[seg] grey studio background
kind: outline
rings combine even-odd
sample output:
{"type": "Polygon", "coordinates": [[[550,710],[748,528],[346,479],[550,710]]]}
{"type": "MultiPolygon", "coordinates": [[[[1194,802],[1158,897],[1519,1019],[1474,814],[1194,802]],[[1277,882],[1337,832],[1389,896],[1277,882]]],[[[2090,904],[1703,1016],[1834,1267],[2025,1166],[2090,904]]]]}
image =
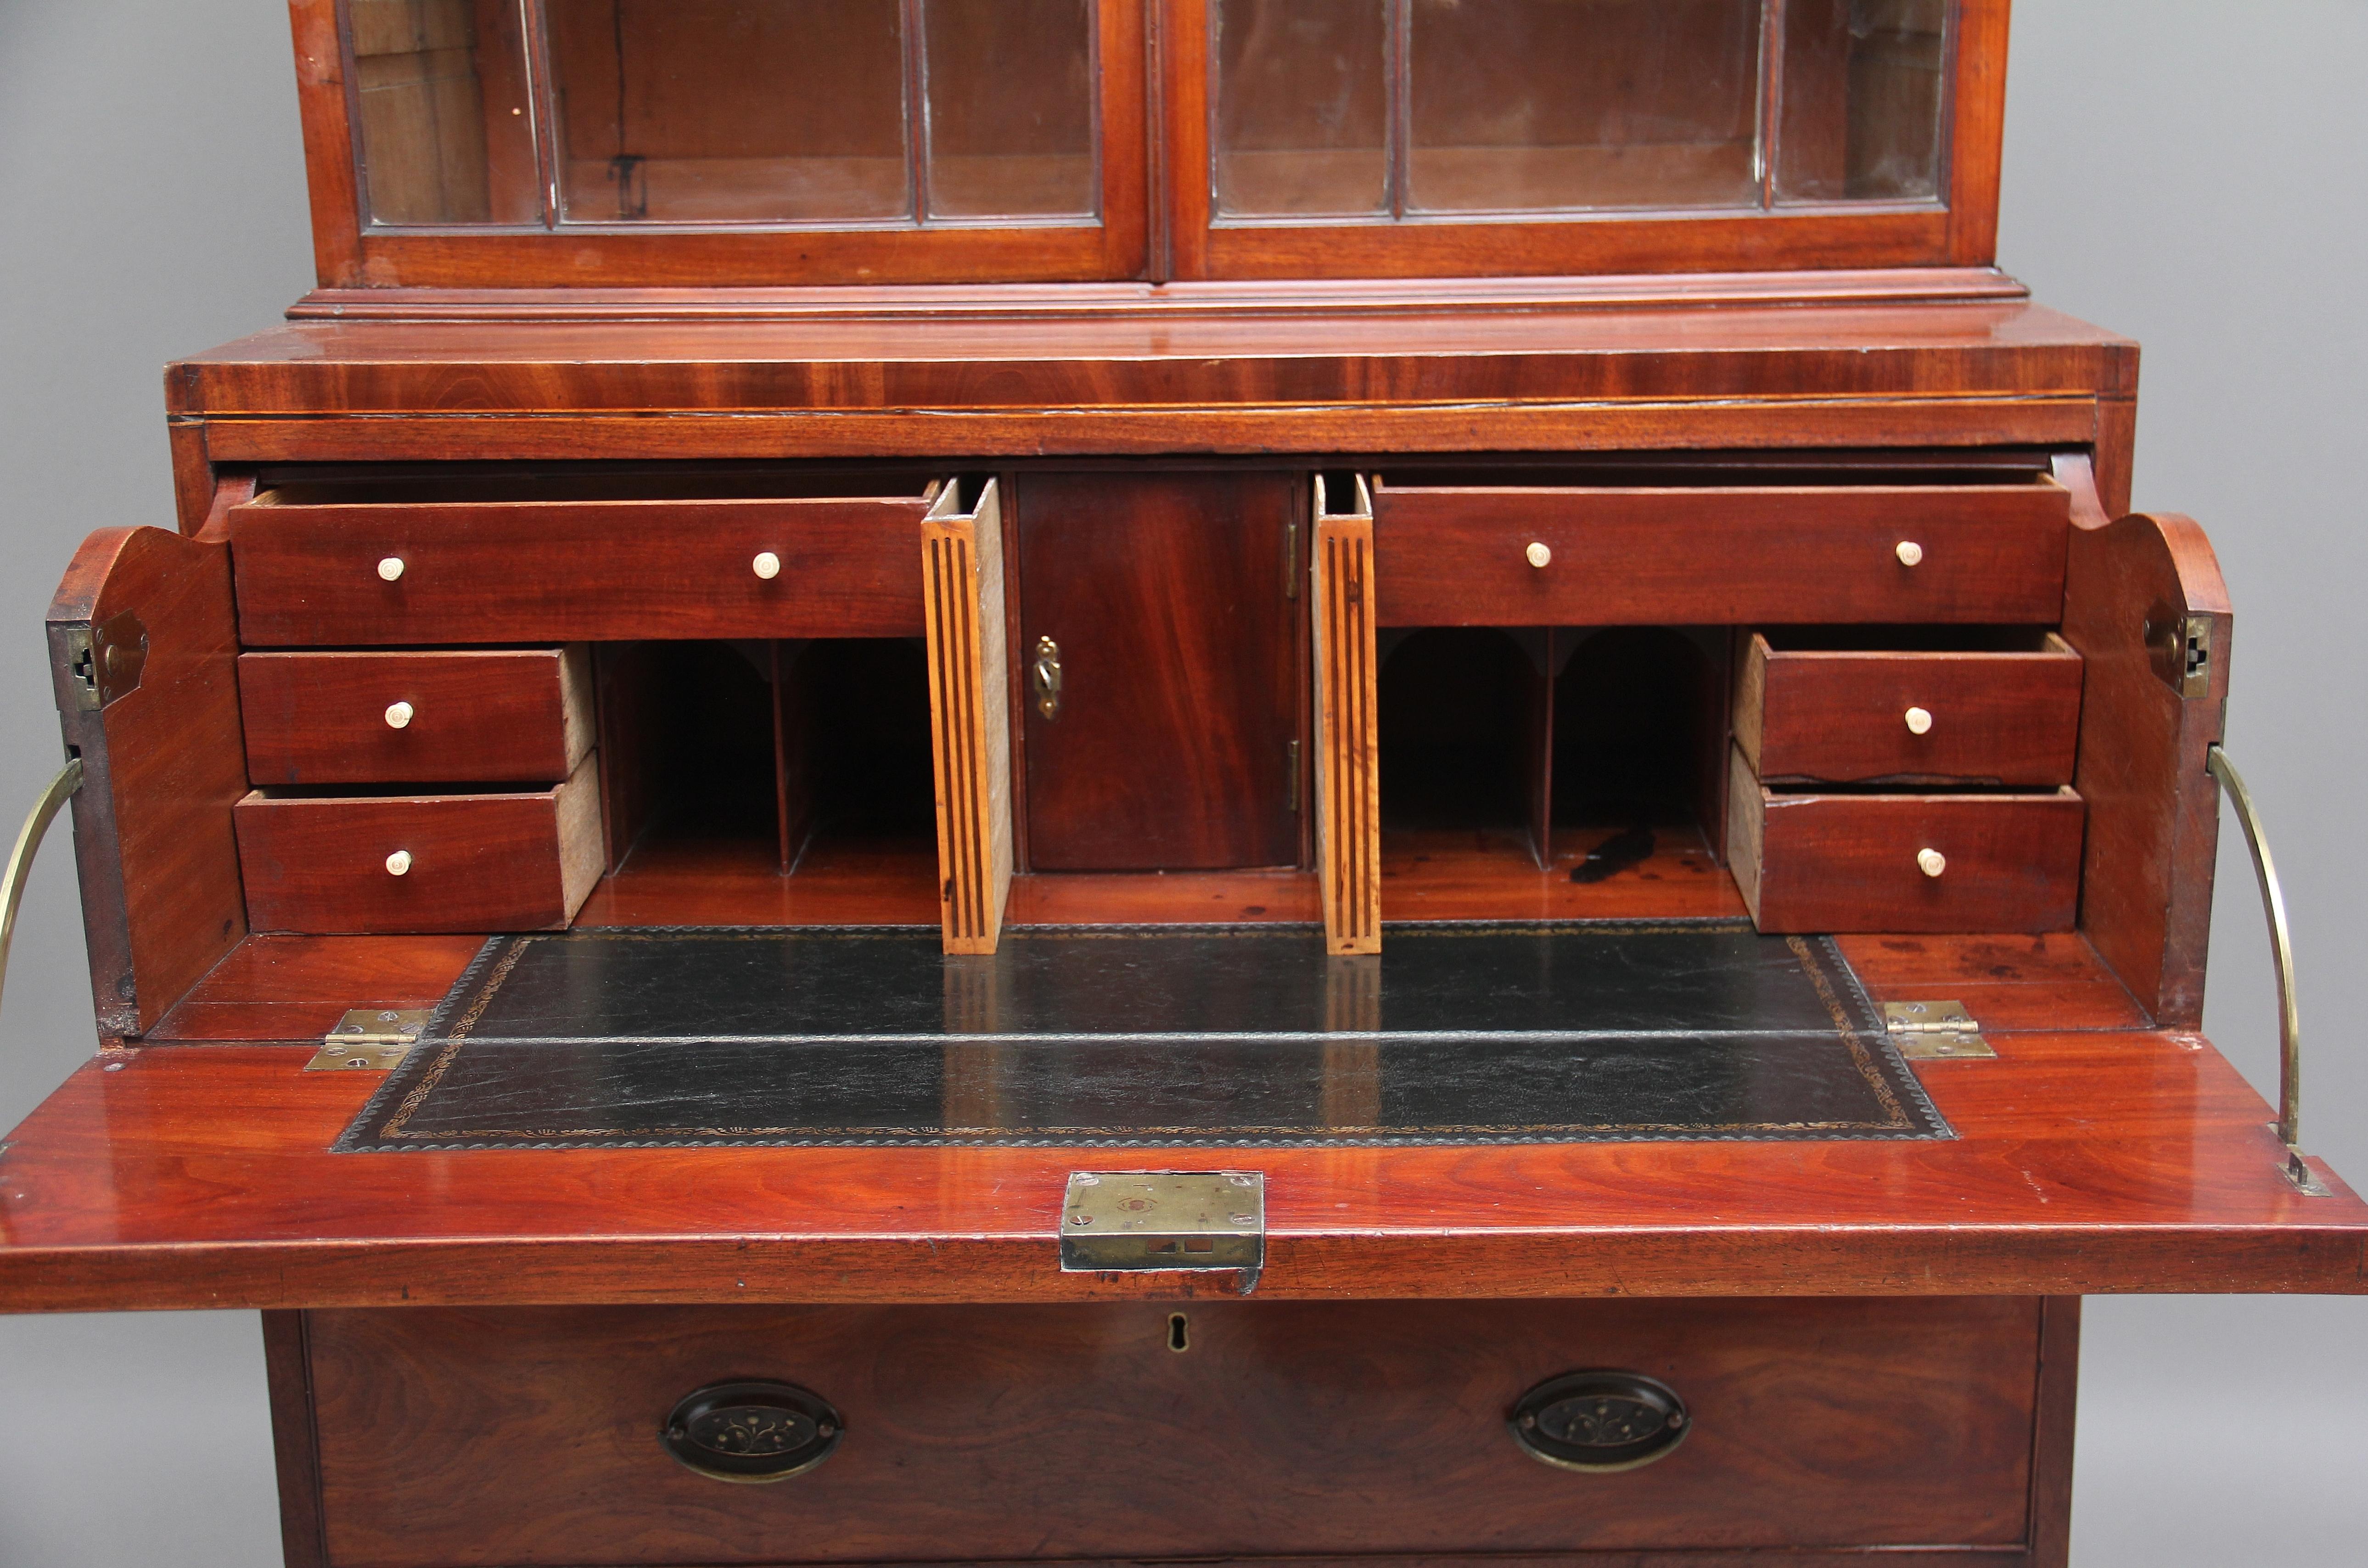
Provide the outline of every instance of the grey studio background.
{"type": "MultiPolygon", "coordinates": [[[[2000,258],[2044,301],[2145,343],[2135,501],[2200,517],[2215,540],[2237,609],[2229,747],[2261,800],[2294,901],[2309,1078],[2305,1140],[2356,1182],[2368,1182],[2368,1044],[2358,1023],[2368,855],[2354,805],[2368,770],[2368,675],[2359,608],[2368,580],[2368,142],[2358,120],[2368,0],[2031,0],[2015,18],[2000,258]]],[[[266,325],[312,282],[308,227],[285,9],[271,0],[0,0],[0,813],[8,834],[59,761],[40,619],[76,542],[96,527],[173,522],[159,378],[163,361],[266,325]]],[[[2073,1558],[2085,1568],[2266,1562],[2350,1568],[2368,1533],[2368,1301],[2358,1299],[2093,1299],[2084,1345],[2073,1558]]],[[[0,1564],[255,1568],[279,1559],[257,1319],[237,1312],[0,1319],[0,1564]]],[[[34,874],[0,1023],[0,1127],[11,1126],[94,1048],[69,849],[60,835],[34,874]]],[[[2260,1087],[2275,1090],[2275,1026],[2263,925],[2238,833],[2225,821],[2208,1029],[2260,1087]]]]}

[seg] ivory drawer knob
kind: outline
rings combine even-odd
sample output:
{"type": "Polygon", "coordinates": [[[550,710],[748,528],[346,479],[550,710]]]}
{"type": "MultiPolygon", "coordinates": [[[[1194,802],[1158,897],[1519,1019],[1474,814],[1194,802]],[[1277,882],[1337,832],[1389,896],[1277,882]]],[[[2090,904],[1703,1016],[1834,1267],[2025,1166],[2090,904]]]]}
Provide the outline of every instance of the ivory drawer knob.
{"type": "Polygon", "coordinates": [[[1934,719],[1929,710],[1919,706],[1910,706],[1905,712],[1905,724],[1911,733],[1920,736],[1930,733],[1934,719]]]}
{"type": "Polygon", "coordinates": [[[1924,551],[1920,544],[1913,540],[1902,540],[1896,547],[1895,555],[1903,565],[1912,567],[1918,565],[1924,558],[1924,551]]]}
{"type": "Polygon", "coordinates": [[[400,730],[407,727],[416,713],[413,705],[407,701],[398,700],[388,707],[384,712],[385,722],[392,729],[400,730]]]}
{"type": "Polygon", "coordinates": [[[1542,541],[1532,541],[1526,548],[1524,554],[1529,564],[1537,569],[1543,569],[1552,562],[1552,551],[1550,547],[1542,541]]]}
{"type": "Polygon", "coordinates": [[[770,580],[778,576],[781,569],[781,563],[778,555],[770,551],[764,551],[756,555],[752,563],[752,569],[757,577],[764,580],[770,580]]]}
{"type": "Polygon", "coordinates": [[[387,857],[384,863],[386,870],[390,875],[399,877],[405,875],[412,867],[413,858],[408,850],[399,849],[387,857]]]}
{"type": "Polygon", "coordinates": [[[392,583],[400,579],[405,571],[405,562],[399,556],[389,556],[380,560],[377,564],[377,574],[384,581],[392,583]]]}
{"type": "Polygon", "coordinates": [[[1941,876],[1946,869],[1947,863],[1945,856],[1936,849],[1926,847],[1918,850],[1916,858],[1918,866],[1926,876],[1936,879],[1941,876]]]}

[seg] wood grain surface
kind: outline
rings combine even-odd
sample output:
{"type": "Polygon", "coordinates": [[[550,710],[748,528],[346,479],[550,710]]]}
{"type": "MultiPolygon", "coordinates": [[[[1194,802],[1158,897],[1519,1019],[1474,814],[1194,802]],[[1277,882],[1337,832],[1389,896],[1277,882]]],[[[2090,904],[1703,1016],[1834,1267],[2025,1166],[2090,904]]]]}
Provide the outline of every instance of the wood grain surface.
{"type": "Polygon", "coordinates": [[[2049,622],[2060,612],[2069,512],[2060,486],[1861,486],[1846,488],[1586,489],[1518,485],[1383,485],[1375,495],[1376,573],[1381,626],[1720,625],[1755,622],[2049,622]],[[1921,546],[1920,563],[1907,565],[1895,551],[1904,540],[1921,546]],[[1532,564],[1531,545],[1546,546],[1548,564],[1532,564]]]}
{"type": "Polygon", "coordinates": [[[458,781],[554,783],[566,778],[592,747],[596,733],[588,645],[576,644],[564,650],[249,653],[239,656],[238,670],[249,779],[256,786],[458,781]],[[386,713],[398,701],[411,710],[401,728],[391,725],[386,713]]]}
{"type": "Polygon", "coordinates": [[[529,930],[564,926],[593,889],[602,864],[597,760],[587,756],[571,778],[550,789],[451,795],[310,796],[254,792],[239,802],[234,814],[251,922],[264,931],[320,935],[529,930]],[[393,871],[390,858],[401,855],[404,869],[393,871]]]}
{"type": "Polygon", "coordinates": [[[103,1039],[136,1033],[152,1025],[247,933],[232,810],[246,791],[235,666],[237,654],[228,551],[159,528],[102,529],[83,541],[51,604],[46,622],[51,681],[65,745],[84,760],[84,777],[71,810],[97,1029],[103,1039]],[[97,663],[109,656],[97,643],[114,645],[116,660],[139,662],[136,682],[120,663],[108,683],[120,693],[100,708],[97,663]],[[95,630],[102,634],[83,661],[74,639],[95,630]]]}
{"type": "MultiPolygon", "coordinates": [[[[665,1149],[355,1155],[324,1152],[381,1081],[374,1074],[303,1074],[311,1047],[153,1046],[88,1063],[14,1132],[0,1202],[0,1307],[11,1310],[611,1302],[1041,1301],[1235,1296],[1237,1276],[1063,1274],[1053,1236],[1067,1172],[1159,1163],[1084,1149],[665,1149]]],[[[1957,1138],[1917,1143],[1717,1142],[1195,1152],[1193,1164],[1266,1172],[1269,1247],[1260,1298],[1663,1295],[2368,1291],[2368,1209],[2321,1163],[2333,1197],[2305,1198],[2285,1180],[2267,1105],[2197,1036],[2108,1028],[1991,1032],[1998,1061],[1926,1063],[1919,1074],[1957,1138]]],[[[2048,1013],[2066,939],[2036,952],[2023,1017],[2048,1013]]],[[[1956,975],[1977,949],[1930,946],[1918,960],[1956,975]]],[[[1979,949],[1995,987],[2009,983],[2011,942],[1979,949]]],[[[1903,993],[1872,985],[1876,1001],[1934,996],[1921,979],[1903,993]]],[[[2093,1024],[2092,980],[2064,992],[2093,1024]]]]}
{"type": "Polygon", "coordinates": [[[1022,666],[1032,665],[1042,639],[1056,644],[1063,682],[1056,717],[1047,718],[1030,692],[1024,713],[1029,862],[1032,870],[1216,869],[1300,865],[1302,787],[1294,781],[1294,744],[1303,741],[1304,600],[1286,595],[1286,533],[1305,512],[1305,482],[1288,472],[1234,471],[1129,475],[1030,473],[1015,484],[1008,503],[1018,508],[1022,666]]]}
{"type": "Polygon", "coordinates": [[[916,533],[928,503],[914,496],[762,500],[427,503],[392,505],[302,504],[268,492],[230,517],[242,642],[251,646],[671,639],[919,636],[923,627],[916,533]],[[763,577],[754,566],[760,553],[774,557],[775,575],[763,577]],[[404,562],[400,576],[387,581],[379,567],[388,558],[404,562]]]}
{"type": "Polygon", "coordinates": [[[1730,777],[1727,851],[1738,888],[1763,932],[1839,932],[2059,931],[2073,927],[2078,910],[2084,805],[2077,792],[1922,794],[1773,791],[1756,781],[1738,746],[1730,777]],[[1928,874],[1920,859],[1928,849],[1943,857],[1940,874],[1928,874]]]}
{"type": "Polygon", "coordinates": [[[2084,656],[2084,721],[2075,779],[2090,808],[2083,869],[2082,928],[2152,1014],[2169,1027],[2197,1028],[2202,1014],[2220,814],[2218,788],[2205,767],[2205,751],[2224,735],[2233,624],[2227,594],[2210,544],[2196,523],[2185,517],[2136,515],[2075,533],[2063,622],[2065,639],[2084,656]],[[2207,628],[2212,644],[2201,695],[2181,695],[2180,621],[2192,616],[2207,628]]]}
{"type": "Polygon", "coordinates": [[[1766,634],[1754,633],[1736,672],[1734,738],[1761,779],[1772,782],[1943,781],[2060,786],[2073,778],[2080,710],[2080,658],[2052,633],[2028,652],[1863,650],[1771,645],[1766,634]],[[1930,728],[1918,734],[1905,720],[1910,707],[1925,710],[1930,728]]]}
{"type": "Polygon", "coordinates": [[[330,1561],[407,1568],[455,1563],[721,1562],[1289,1556],[1317,1553],[2021,1544],[2028,1538],[2041,1308],[2028,1297],[1916,1301],[1190,1303],[1178,1333],[1165,1305],[318,1312],[303,1320],[330,1561]],[[774,1486],[725,1485],[679,1468],[656,1441],[666,1413],[693,1388],[744,1377],[780,1380],[819,1392],[843,1415],[846,1437],[822,1467],[774,1486]],[[1524,1454],[1507,1431],[1505,1409],[1538,1381],[1582,1367],[1630,1369],[1665,1381],[1689,1403],[1689,1435],[1665,1460],[1623,1474],[1559,1473],[1524,1454]]]}

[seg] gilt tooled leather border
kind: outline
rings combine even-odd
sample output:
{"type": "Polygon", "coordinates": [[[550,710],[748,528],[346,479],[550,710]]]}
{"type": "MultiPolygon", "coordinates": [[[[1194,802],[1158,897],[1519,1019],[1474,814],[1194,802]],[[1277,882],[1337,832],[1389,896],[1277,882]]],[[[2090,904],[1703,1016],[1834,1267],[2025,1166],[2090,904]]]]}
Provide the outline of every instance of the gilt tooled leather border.
{"type": "MultiPolygon", "coordinates": [[[[415,1133],[406,1125],[439,1085],[500,989],[535,942],[912,938],[935,926],[777,927],[609,927],[489,937],[432,1016],[419,1043],[436,1052],[414,1079],[415,1052],[372,1096],[333,1147],[339,1152],[458,1152],[536,1149],[704,1147],[1363,1147],[1636,1141],[1745,1142],[1838,1137],[1853,1141],[1939,1140],[1955,1136],[1885,1033],[1876,1026],[1873,1004],[1829,937],[1782,938],[1825,1009],[1858,1075],[1884,1112],[1882,1120],[1569,1123],[1412,1126],[1037,1127],[1020,1131],[991,1127],[722,1127],[615,1129],[464,1129],[415,1133]]],[[[1489,921],[1386,923],[1429,936],[1738,934],[1755,930],[1748,921],[1710,917],[1628,922],[1489,921]]],[[[1119,939],[1147,935],[1273,937],[1321,929],[1304,922],[1030,927],[1030,939],[1119,939]]],[[[1323,1035],[1326,1044],[1353,1045],[1387,1040],[1386,1033],[1351,1031],[1323,1035]]],[[[992,1044],[997,1037],[949,1033],[941,1042],[992,1044]]]]}

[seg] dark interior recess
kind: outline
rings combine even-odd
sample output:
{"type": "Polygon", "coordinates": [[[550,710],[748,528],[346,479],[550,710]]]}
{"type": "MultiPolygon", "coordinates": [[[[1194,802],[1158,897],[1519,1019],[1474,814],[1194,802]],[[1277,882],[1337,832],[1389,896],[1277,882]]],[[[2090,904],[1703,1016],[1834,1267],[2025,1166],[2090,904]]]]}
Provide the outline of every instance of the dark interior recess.
{"type": "Polygon", "coordinates": [[[1545,782],[1543,725],[1547,633],[1541,630],[1509,631],[1493,628],[1433,628],[1383,634],[1378,686],[1378,733],[1383,832],[1464,831],[1528,833],[1545,782]]]}
{"type": "Polygon", "coordinates": [[[817,837],[871,842],[929,839],[934,824],[925,656],[917,639],[646,642],[601,644],[597,659],[609,869],[623,869],[634,852],[655,842],[764,843],[788,873],[817,837]]]}
{"type": "Polygon", "coordinates": [[[1636,627],[1593,631],[1556,631],[1552,762],[1553,816],[1556,826],[1644,828],[1695,827],[1712,822],[1724,740],[1724,680],[1704,638],[1671,628],[1636,627]]]}
{"type": "Polygon", "coordinates": [[[2049,629],[2038,627],[1921,625],[1843,625],[1806,627],[1761,627],[1756,629],[1775,652],[1977,653],[2039,653],[2048,651],[2049,629]]]}

